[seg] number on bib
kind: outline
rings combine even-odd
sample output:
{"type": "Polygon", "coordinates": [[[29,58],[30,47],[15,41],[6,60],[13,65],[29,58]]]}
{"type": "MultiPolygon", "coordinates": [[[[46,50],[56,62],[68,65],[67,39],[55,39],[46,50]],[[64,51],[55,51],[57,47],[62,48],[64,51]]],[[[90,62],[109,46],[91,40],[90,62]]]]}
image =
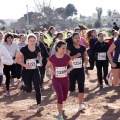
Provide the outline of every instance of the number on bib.
{"type": "Polygon", "coordinates": [[[72,60],[73,66],[73,68],[82,68],[82,58],[76,58],[72,60]]]}
{"type": "Polygon", "coordinates": [[[27,59],[26,62],[26,64],[31,66],[31,69],[36,69],[36,59],[27,59]]]}
{"type": "Polygon", "coordinates": [[[55,67],[55,74],[56,78],[62,78],[67,77],[67,66],[63,67],[55,67]]]}
{"type": "Polygon", "coordinates": [[[98,60],[106,60],[106,52],[101,52],[103,53],[98,53],[98,60]]]}

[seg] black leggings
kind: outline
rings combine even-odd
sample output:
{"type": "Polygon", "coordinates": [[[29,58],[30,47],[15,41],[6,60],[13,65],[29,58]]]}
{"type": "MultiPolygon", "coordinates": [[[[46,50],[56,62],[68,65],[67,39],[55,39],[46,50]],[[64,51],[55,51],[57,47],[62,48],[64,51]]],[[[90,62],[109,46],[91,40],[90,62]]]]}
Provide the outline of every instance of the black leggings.
{"type": "Polygon", "coordinates": [[[38,69],[33,70],[29,70],[23,69],[22,72],[22,78],[25,85],[25,87],[23,87],[23,90],[29,93],[33,92],[32,91],[32,81],[35,89],[36,94],[36,98],[37,104],[41,104],[41,91],[40,87],[41,83],[41,77],[40,73],[38,69]]]}
{"type": "Polygon", "coordinates": [[[108,73],[108,61],[98,61],[97,59],[96,63],[97,71],[97,75],[100,85],[104,84],[103,83],[102,78],[103,80],[102,75],[102,69],[103,67],[104,79],[105,83],[107,84],[108,83],[106,79],[106,77],[108,73]]]}
{"type": "Polygon", "coordinates": [[[12,75],[12,78],[17,78],[17,73],[16,64],[15,64],[8,66],[9,65],[4,65],[4,69],[3,69],[5,77],[6,77],[6,90],[9,90],[9,86],[11,77],[12,75]],[[11,71],[11,76],[10,74],[11,71]]]}
{"type": "Polygon", "coordinates": [[[84,93],[84,85],[85,79],[84,68],[79,68],[81,69],[74,69],[70,72],[69,76],[70,84],[70,89],[69,89],[71,92],[75,90],[76,80],[78,84],[79,93],[84,93]]]}
{"type": "Polygon", "coordinates": [[[16,63],[17,71],[17,79],[20,79],[21,77],[21,72],[22,68],[21,65],[17,64],[16,63]]]}

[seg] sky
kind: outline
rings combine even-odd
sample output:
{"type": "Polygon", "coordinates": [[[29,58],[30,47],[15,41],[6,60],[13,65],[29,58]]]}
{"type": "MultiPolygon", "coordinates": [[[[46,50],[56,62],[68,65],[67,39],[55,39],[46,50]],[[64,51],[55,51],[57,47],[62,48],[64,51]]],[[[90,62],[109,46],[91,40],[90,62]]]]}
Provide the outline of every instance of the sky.
{"type": "MultiPolygon", "coordinates": [[[[95,14],[96,12],[96,7],[102,7],[103,9],[103,14],[104,16],[107,15],[107,10],[109,9],[114,10],[114,9],[118,11],[119,13],[120,9],[119,0],[51,0],[52,1],[51,3],[52,7],[56,8],[59,7],[64,7],[68,4],[70,4],[68,3],[74,4],[74,5],[78,11],[78,14],[81,14],[87,16],[92,16],[94,12],[95,14]]],[[[23,16],[23,15],[27,13],[27,9],[26,5],[28,5],[28,9],[30,13],[30,11],[35,11],[35,7],[34,0],[0,0],[0,19],[18,19],[23,16]]],[[[50,0],[45,0],[45,1],[47,4],[50,0]]],[[[41,2],[44,0],[38,0],[41,2]]]]}

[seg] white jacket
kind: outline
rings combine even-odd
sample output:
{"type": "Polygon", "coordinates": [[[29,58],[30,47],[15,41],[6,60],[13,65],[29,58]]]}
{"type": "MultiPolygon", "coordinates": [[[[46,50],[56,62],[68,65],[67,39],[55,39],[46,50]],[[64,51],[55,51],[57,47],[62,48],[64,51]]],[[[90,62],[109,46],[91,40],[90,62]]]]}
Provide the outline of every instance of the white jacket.
{"type": "Polygon", "coordinates": [[[10,65],[14,64],[13,63],[12,57],[10,55],[6,48],[2,45],[0,45],[0,75],[4,74],[3,73],[3,64],[10,65]]]}

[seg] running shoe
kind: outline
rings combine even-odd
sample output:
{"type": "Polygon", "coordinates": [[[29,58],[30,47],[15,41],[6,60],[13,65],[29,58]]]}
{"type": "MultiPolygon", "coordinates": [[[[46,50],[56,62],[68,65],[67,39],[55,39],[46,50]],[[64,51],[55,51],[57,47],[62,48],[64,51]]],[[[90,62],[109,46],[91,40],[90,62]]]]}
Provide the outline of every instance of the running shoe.
{"type": "Polygon", "coordinates": [[[85,70],[85,74],[89,77],[90,77],[90,74],[86,68],[85,70]]]}
{"type": "Polygon", "coordinates": [[[81,111],[85,110],[85,105],[84,104],[80,104],[79,107],[80,112],[81,111]]]}
{"type": "Polygon", "coordinates": [[[8,91],[6,91],[6,96],[9,97],[10,96],[10,92],[8,91]]]}
{"type": "Polygon", "coordinates": [[[13,87],[14,84],[14,80],[15,79],[11,78],[10,83],[13,87]]]}
{"type": "Polygon", "coordinates": [[[37,113],[44,111],[44,107],[39,104],[38,106],[37,104],[37,113]]]}
{"type": "Polygon", "coordinates": [[[64,120],[63,116],[62,115],[58,115],[57,120],[64,120]]]}
{"type": "Polygon", "coordinates": [[[113,77],[112,73],[109,73],[106,78],[108,82],[108,83],[111,87],[113,82],[113,77]]]}

